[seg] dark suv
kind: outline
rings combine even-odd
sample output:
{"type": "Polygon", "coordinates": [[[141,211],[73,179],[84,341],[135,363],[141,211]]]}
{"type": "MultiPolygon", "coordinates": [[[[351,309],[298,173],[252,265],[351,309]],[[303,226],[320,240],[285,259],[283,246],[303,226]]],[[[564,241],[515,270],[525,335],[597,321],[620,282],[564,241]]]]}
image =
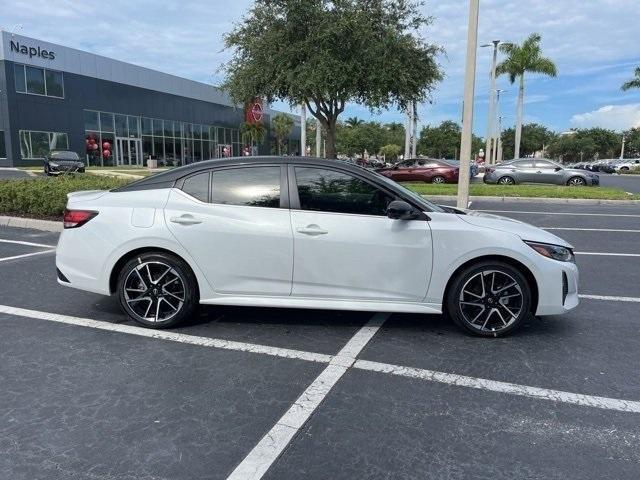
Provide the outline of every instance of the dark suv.
{"type": "Polygon", "coordinates": [[[81,161],[79,156],[76,152],[70,151],[51,151],[44,159],[44,171],[45,175],[57,175],[61,173],[85,173],[85,164],[81,161]]]}

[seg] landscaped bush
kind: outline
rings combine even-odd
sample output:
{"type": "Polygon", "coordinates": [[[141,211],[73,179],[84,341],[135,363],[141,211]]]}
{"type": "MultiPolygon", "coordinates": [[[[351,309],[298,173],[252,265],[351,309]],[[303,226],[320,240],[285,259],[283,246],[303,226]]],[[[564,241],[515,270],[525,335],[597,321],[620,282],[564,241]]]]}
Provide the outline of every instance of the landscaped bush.
{"type": "Polygon", "coordinates": [[[0,215],[8,215],[55,219],[61,219],[67,200],[67,193],[84,190],[107,190],[121,186],[132,181],[114,178],[89,175],[77,175],[75,176],[45,177],[16,180],[6,180],[0,181],[0,215]]]}
{"type": "Polygon", "coordinates": [[[619,173],[625,175],[640,175],[640,166],[639,168],[635,168],[628,170],[620,170],[619,173]]]}

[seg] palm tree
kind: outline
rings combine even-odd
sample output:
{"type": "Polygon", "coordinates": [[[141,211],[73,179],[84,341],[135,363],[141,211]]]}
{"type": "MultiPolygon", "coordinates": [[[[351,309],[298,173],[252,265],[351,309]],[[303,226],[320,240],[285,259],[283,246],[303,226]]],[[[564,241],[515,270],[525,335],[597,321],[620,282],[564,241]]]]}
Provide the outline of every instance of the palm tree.
{"type": "Polygon", "coordinates": [[[290,135],[293,129],[294,125],[294,120],[290,116],[283,113],[278,113],[273,117],[272,121],[272,125],[277,142],[278,146],[278,154],[282,156],[282,147],[286,138],[290,135]]]}
{"type": "Polygon", "coordinates": [[[635,68],[635,78],[623,84],[621,88],[624,91],[634,88],[639,88],[640,90],[640,67],[635,68]]]}
{"type": "Polygon", "coordinates": [[[266,129],[262,123],[252,122],[244,122],[240,124],[240,132],[242,136],[243,142],[248,143],[253,147],[255,145],[263,142],[266,136],[266,129]]]}
{"type": "Polygon", "coordinates": [[[540,43],[542,37],[537,33],[532,33],[521,45],[515,44],[504,44],[500,47],[502,52],[506,54],[507,58],[497,66],[497,74],[501,76],[505,74],[509,76],[510,83],[513,84],[519,79],[519,92],[517,108],[517,118],[515,138],[514,158],[519,158],[520,154],[520,149],[524,108],[524,96],[525,82],[524,77],[527,72],[542,74],[553,77],[557,77],[557,68],[553,61],[548,58],[542,56],[540,43]]]}
{"type": "Polygon", "coordinates": [[[362,120],[356,117],[349,117],[345,122],[346,125],[350,127],[355,127],[363,124],[364,122],[364,120],[362,120]]]}

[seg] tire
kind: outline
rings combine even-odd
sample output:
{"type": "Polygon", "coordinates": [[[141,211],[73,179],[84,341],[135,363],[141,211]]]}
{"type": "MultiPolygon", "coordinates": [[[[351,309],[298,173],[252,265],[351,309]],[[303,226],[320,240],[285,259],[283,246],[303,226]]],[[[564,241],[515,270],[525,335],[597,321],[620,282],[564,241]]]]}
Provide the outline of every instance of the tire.
{"type": "Polygon", "coordinates": [[[497,182],[498,184],[503,185],[515,185],[515,181],[513,177],[507,176],[502,176],[497,182]]]}
{"type": "Polygon", "coordinates": [[[453,280],[448,291],[446,301],[446,311],[455,323],[464,330],[477,336],[490,337],[497,337],[506,335],[519,328],[530,313],[532,295],[530,285],[521,271],[506,263],[498,261],[485,261],[470,266],[459,272],[453,280]],[[484,281],[484,296],[483,296],[482,283],[484,281]]]}
{"type": "Polygon", "coordinates": [[[620,170],[625,171],[629,171],[630,169],[631,168],[624,166],[626,167],[621,167],[620,170]]]}
{"type": "Polygon", "coordinates": [[[196,278],[189,266],[181,259],[173,255],[162,252],[150,252],[136,256],[128,261],[118,274],[117,291],[121,306],[125,313],[134,321],[146,327],[158,329],[174,327],[193,315],[199,304],[199,292],[196,278]]]}
{"type": "Polygon", "coordinates": [[[576,177],[571,177],[567,182],[567,186],[586,186],[586,181],[581,177],[576,177]]]}
{"type": "Polygon", "coordinates": [[[446,183],[446,179],[444,177],[440,176],[435,176],[431,179],[431,183],[434,184],[442,184],[446,183]]]}

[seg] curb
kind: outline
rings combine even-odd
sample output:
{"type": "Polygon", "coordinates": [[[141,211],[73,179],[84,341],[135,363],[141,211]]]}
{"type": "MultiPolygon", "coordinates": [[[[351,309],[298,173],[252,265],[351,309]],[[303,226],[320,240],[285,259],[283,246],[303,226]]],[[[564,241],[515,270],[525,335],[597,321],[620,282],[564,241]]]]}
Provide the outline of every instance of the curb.
{"type": "Polygon", "coordinates": [[[55,221],[7,216],[0,216],[0,227],[9,227],[31,229],[52,232],[61,232],[63,229],[63,223],[60,221],[55,221]]]}
{"type": "MultiPolygon", "coordinates": [[[[594,205],[640,205],[640,200],[619,200],[597,199],[584,199],[532,197],[511,197],[489,196],[469,196],[470,200],[477,201],[486,201],[510,203],[533,203],[556,204],[594,205]]],[[[458,197],[451,195],[423,195],[421,196],[429,200],[452,201],[456,201],[458,197]]]]}

